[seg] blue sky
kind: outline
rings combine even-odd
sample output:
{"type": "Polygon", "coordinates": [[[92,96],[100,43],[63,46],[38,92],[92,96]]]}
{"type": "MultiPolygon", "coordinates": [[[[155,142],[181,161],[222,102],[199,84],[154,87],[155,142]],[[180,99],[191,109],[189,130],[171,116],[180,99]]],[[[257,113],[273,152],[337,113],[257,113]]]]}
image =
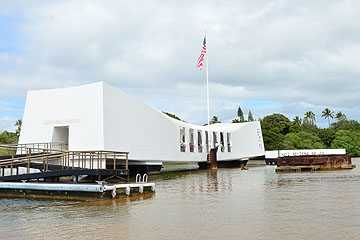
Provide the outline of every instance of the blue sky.
{"type": "Polygon", "coordinates": [[[25,0],[0,1],[0,130],[14,130],[14,122],[22,116],[27,90],[66,87],[100,81],[104,81],[138,98],[160,110],[173,113],[189,122],[203,125],[207,120],[206,105],[205,72],[196,68],[197,59],[200,52],[205,28],[208,33],[207,43],[209,58],[209,73],[211,100],[211,115],[217,115],[221,121],[228,122],[235,118],[239,104],[246,115],[250,109],[257,119],[272,113],[282,113],[291,119],[298,115],[302,117],[307,110],[315,112],[318,126],[327,127],[327,120],[321,118],[321,111],[327,107],[336,112],[341,111],[351,119],[360,120],[359,96],[360,86],[360,17],[358,13],[360,2],[353,0],[324,0],[314,1],[300,0],[295,2],[290,0],[256,1],[242,0],[218,1],[214,0],[184,1],[92,1],[84,0],[72,1],[68,0],[56,1],[25,0]]]}
{"type": "Polygon", "coordinates": [[[19,37],[20,32],[17,29],[19,24],[21,24],[22,17],[11,14],[12,15],[0,15],[0,51],[5,52],[17,52],[19,51],[18,47],[20,42],[20,35],[19,37]]]}

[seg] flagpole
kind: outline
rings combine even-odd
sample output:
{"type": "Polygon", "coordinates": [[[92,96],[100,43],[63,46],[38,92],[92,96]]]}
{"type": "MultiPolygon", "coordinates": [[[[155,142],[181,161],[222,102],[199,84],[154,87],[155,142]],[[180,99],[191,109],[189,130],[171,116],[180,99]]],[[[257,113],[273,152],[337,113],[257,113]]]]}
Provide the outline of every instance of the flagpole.
{"type": "MultiPolygon", "coordinates": [[[[208,71],[208,47],[206,47],[206,76],[207,94],[207,110],[208,126],[208,130],[209,136],[210,148],[208,149],[211,149],[212,144],[212,138],[210,130],[210,107],[209,92],[209,88],[208,71]]],[[[207,30],[205,30],[205,37],[206,39],[207,31],[207,30]]],[[[206,43],[207,45],[207,42],[206,43]]]]}

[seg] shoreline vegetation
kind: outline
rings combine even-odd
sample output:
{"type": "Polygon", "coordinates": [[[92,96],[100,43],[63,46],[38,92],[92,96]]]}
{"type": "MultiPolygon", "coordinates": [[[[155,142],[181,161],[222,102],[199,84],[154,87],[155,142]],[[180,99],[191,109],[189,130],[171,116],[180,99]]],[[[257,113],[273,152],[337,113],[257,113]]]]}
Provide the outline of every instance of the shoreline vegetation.
{"type": "Polygon", "coordinates": [[[332,149],[345,148],[347,153],[353,156],[360,156],[360,123],[355,120],[348,120],[343,113],[339,112],[336,115],[328,109],[325,109],[322,113],[322,117],[328,118],[329,127],[325,128],[318,128],[315,123],[315,114],[310,111],[305,113],[303,118],[297,116],[292,120],[281,114],[276,114],[269,115],[260,120],[261,124],[263,137],[266,150],[279,150],[316,149],[332,149]],[[329,118],[334,118],[335,115],[335,122],[331,123],[329,118]]]}
{"type": "MultiPolygon", "coordinates": [[[[261,124],[264,143],[266,150],[290,150],[313,149],[330,149],[345,148],[347,153],[355,157],[360,156],[360,123],[355,120],[348,120],[345,114],[341,112],[336,113],[327,108],[325,108],[321,116],[328,120],[328,128],[318,128],[316,124],[316,115],[311,111],[306,112],[303,118],[297,116],[292,120],[282,114],[276,113],[266,116],[262,119],[258,119],[261,124]],[[332,118],[334,121],[330,122],[332,118]]],[[[16,132],[12,132],[6,131],[0,132],[0,144],[12,144],[17,143],[21,130],[22,120],[17,120],[15,124],[17,128],[16,132]]],[[[231,120],[233,124],[244,122],[253,121],[255,120],[250,110],[246,120],[240,105],[237,112],[237,118],[231,120]]],[[[217,116],[213,116],[210,124],[221,123],[217,116]]],[[[172,118],[182,121],[184,121],[177,116],[171,113],[163,112],[172,118]]],[[[0,149],[0,155],[5,155],[9,152],[0,149]]]]}
{"type": "MultiPolygon", "coordinates": [[[[5,144],[17,144],[19,139],[21,129],[22,121],[21,119],[17,120],[15,124],[13,125],[17,127],[17,128],[15,132],[11,132],[7,131],[0,132],[0,145],[5,144]]],[[[0,155],[9,155],[11,154],[9,150],[1,149],[0,150],[0,155]]]]}
{"type": "MultiPolygon", "coordinates": [[[[328,128],[319,128],[316,124],[316,115],[311,111],[306,112],[303,117],[295,116],[293,120],[291,120],[283,114],[275,113],[266,116],[262,119],[258,119],[261,124],[265,150],[269,151],[274,150],[290,150],[313,149],[333,149],[344,148],[348,154],[354,157],[360,157],[360,123],[355,120],[348,120],[345,114],[341,112],[336,113],[325,107],[321,116],[328,120],[328,128]]],[[[233,119],[232,123],[236,124],[237,123],[247,122],[256,120],[251,111],[249,111],[246,119],[240,106],[239,105],[237,112],[237,118],[233,119]]],[[[213,116],[209,124],[222,123],[217,116],[213,116]]],[[[172,114],[165,112],[164,113],[171,117],[174,115],[172,114]]],[[[177,120],[184,121],[177,116],[176,116],[177,120]]]]}

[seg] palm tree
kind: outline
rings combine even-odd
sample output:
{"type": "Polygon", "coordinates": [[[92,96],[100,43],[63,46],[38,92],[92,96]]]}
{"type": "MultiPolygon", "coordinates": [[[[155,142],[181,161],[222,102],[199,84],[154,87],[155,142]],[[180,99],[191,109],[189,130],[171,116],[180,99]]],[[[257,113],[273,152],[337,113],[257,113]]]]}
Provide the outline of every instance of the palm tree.
{"type": "Polygon", "coordinates": [[[302,122],[302,119],[298,116],[297,116],[293,119],[293,123],[298,126],[301,126],[302,122]]]}
{"type": "Polygon", "coordinates": [[[22,120],[20,119],[18,119],[14,125],[15,126],[17,127],[16,134],[19,138],[20,134],[22,124],[22,120]]]}
{"type": "Polygon", "coordinates": [[[326,118],[328,119],[329,127],[330,129],[330,118],[334,118],[334,112],[327,108],[325,108],[322,112],[322,117],[325,117],[326,120],[326,118]]]}
{"type": "Polygon", "coordinates": [[[336,112],[335,119],[337,119],[337,121],[347,120],[347,118],[345,114],[343,114],[340,110],[337,114],[336,112]]]}
{"type": "Polygon", "coordinates": [[[315,118],[315,114],[311,111],[309,111],[305,113],[304,121],[309,122],[311,127],[315,126],[314,125],[314,123],[316,119],[315,118]]]}

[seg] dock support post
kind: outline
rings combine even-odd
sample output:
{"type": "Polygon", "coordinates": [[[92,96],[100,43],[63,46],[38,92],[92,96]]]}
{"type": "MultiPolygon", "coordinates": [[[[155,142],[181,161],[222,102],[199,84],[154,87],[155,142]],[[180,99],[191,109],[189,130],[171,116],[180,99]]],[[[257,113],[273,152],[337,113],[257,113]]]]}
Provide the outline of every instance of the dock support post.
{"type": "Polygon", "coordinates": [[[30,172],[30,160],[31,162],[30,157],[28,157],[27,170],[27,174],[31,173],[30,172]]]}
{"type": "Polygon", "coordinates": [[[46,170],[44,171],[48,171],[48,163],[49,159],[48,158],[48,153],[46,156],[46,170]]]}
{"type": "Polygon", "coordinates": [[[114,160],[114,171],[116,168],[116,157],[114,152],[114,156],[112,157],[114,157],[113,162],[114,160]]]}
{"type": "Polygon", "coordinates": [[[126,170],[129,170],[128,163],[128,153],[126,153],[126,170]]]}
{"type": "Polygon", "coordinates": [[[75,160],[74,156],[74,152],[72,152],[72,170],[74,167],[74,158],[75,160]]]}
{"type": "Polygon", "coordinates": [[[131,181],[130,180],[130,173],[128,159],[128,153],[126,153],[126,161],[125,165],[126,163],[127,177],[127,182],[131,181]]]}

